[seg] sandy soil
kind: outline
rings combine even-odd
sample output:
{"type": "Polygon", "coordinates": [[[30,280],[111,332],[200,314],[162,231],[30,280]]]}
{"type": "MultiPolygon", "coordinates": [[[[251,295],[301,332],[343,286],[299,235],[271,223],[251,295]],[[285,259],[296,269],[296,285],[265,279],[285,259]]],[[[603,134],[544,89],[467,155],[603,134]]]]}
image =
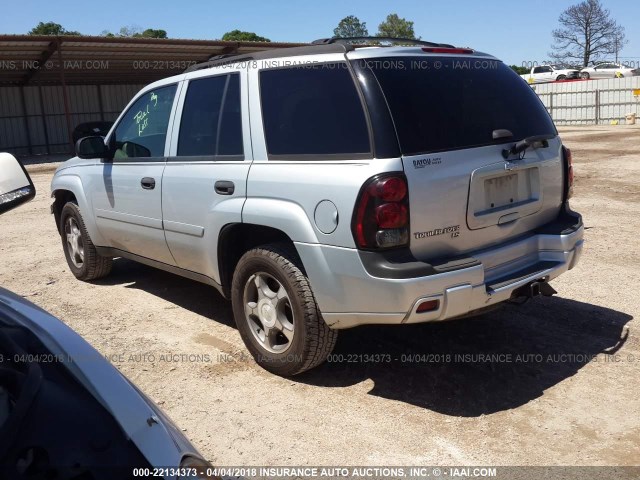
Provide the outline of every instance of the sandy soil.
{"type": "Polygon", "coordinates": [[[552,283],[560,294],[468,320],[400,327],[364,327],[342,332],[335,352],[350,360],[361,353],[388,353],[399,360],[390,363],[332,362],[294,379],[278,378],[259,369],[248,357],[233,322],[229,304],[212,288],[125,260],[117,260],[111,277],[91,284],[76,281],[67,267],[49,208],[50,173],[41,167],[32,174],[39,193],[34,201],[0,218],[0,283],[62,318],[166,410],[207,458],[217,465],[397,465],[401,464],[566,465],[636,465],[640,463],[640,347],[638,318],[640,311],[640,127],[610,127],[567,127],[560,130],[566,144],[573,149],[577,181],[572,206],[584,214],[586,243],[580,265],[552,283]],[[511,354],[511,362],[457,362],[435,355],[423,363],[401,362],[404,354],[472,354],[511,354]]]}

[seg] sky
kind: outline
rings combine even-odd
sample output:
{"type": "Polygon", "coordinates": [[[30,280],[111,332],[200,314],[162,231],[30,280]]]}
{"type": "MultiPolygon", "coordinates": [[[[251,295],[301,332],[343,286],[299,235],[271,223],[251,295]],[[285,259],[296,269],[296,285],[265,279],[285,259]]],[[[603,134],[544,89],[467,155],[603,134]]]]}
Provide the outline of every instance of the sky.
{"type": "MultiPolygon", "coordinates": [[[[392,1],[364,0],[324,0],[320,1],[294,0],[268,1],[252,0],[187,0],[164,2],[121,0],[92,3],[85,0],[24,0],[16,3],[5,0],[0,21],[0,33],[25,34],[40,21],[53,21],[62,25],[68,30],[76,30],[89,35],[98,35],[104,30],[116,32],[123,26],[165,29],[170,38],[219,39],[225,32],[236,29],[251,31],[275,41],[292,42],[307,42],[332,36],[333,30],[344,16],[354,15],[367,24],[370,34],[375,34],[378,25],[391,12],[414,22],[415,33],[423,39],[473,48],[494,55],[509,64],[521,65],[525,62],[548,60],[553,31],[562,11],[580,0],[487,0],[483,2],[471,0],[396,0],[392,1]]],[[[614,19],[625,27],[628,41],[620,56],[640,63],[640,31],[637,27],[640,16],[640,0],[603,0],[604,6],[610,10],[614,19]]]]}

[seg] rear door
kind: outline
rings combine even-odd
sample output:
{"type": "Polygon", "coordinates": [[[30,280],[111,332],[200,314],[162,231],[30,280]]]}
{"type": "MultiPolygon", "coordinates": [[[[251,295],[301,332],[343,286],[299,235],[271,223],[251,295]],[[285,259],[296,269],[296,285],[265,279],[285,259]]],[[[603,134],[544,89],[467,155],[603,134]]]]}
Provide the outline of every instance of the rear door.
{"type": "Polygon", "coordinates": [[[178,109],[180,113],[174,131],[170,154],[164,171],[162,197],[164,229],[167,243],[178,267],[205,275],[219,283],[217,256],[217,244],[220,231],[226,224],[241,222],[241,214],[246,195],[246,181],[252,157],[249,136],[244,134],[248,129],[248,101],[246,91],[246,70],[234,65],[215,70],[204,70],[185,82],[178,109]]]}
{"type": "Polygon", "coordinates": [[[594,73],[593,78],[601,79],[608,78],[615,78],[616,65],[607,63],[608,64],[600,64],[594,68],[594,73]]]}
{"type": "Polygon", "coordinates": [[[562,199],[561,143],[550,117],[532,89],[509,68],[497,60],[470,56],[416,58],[411,55],[369,62],[384,93],[395,123],[409,186],[411,235],[410,248],[417,258],[425,260],[462,254],[505,242],[554,219],[558,214],[562,199]],[[550,135],[547,148],[528,149],[523,155],[504,158],[502,152],[518,141],[534,135],[550,135]]]}

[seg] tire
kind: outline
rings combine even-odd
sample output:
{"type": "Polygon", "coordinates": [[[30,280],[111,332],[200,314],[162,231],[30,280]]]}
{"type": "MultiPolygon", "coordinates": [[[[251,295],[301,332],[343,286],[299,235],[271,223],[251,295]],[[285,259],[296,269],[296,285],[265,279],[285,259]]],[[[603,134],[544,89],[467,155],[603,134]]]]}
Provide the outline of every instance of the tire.
{"type": "Polygon", "coordinates": [[[590,74],[587,72],[582,72],[581,74],[580,72],[580,77],[584,80],[588,80],[590,78],[590,74]]]}
{"type": "Polygon", "coordinates": [[[71,271],[78,280],[88,281],[98,279],[104,277],[110,273],[112,268],[113,259],[99,255],[88,233],[78,206],[73,202],[66,203],[61,212],[60,223],[60,232],[63,248],[68,265],[71,271]]]}
{"type": "Polygon", "coordinates": [[[249,250],[241,257],[234,272],[231,291],[233,311],[238,330],[247,348],[257,363],[266,370],[281,376],[293,376],[315,367],[324,362],[333,349],[337,339],[337,331],[329,328],[322,317],[306,276],[299,266],[300,261],[293,248],[282,244],[269,244],[249,250]]]}
{"type": "Polygon", "coordinates": [[[556,81],[562,81],[567,79],[566,75],[559,75],[556,79],[556,81]]]}

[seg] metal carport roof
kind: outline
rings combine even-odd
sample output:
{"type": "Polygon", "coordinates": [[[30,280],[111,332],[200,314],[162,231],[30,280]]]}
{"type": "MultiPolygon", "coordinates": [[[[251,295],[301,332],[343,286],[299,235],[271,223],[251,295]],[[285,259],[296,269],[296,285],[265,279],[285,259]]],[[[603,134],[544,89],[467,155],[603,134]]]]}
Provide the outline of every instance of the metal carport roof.
{"type": "Polygon", "coordinates": [[[146,83],[182,72],[191,64],[207,61],[211,56],[234,53],[250,53],[277,48],[301,46],[301,43],[235,42],[210,40],[164,39],[117,37],[70,36],[0,35],[0,85],[94,84],[146,83]]]}

